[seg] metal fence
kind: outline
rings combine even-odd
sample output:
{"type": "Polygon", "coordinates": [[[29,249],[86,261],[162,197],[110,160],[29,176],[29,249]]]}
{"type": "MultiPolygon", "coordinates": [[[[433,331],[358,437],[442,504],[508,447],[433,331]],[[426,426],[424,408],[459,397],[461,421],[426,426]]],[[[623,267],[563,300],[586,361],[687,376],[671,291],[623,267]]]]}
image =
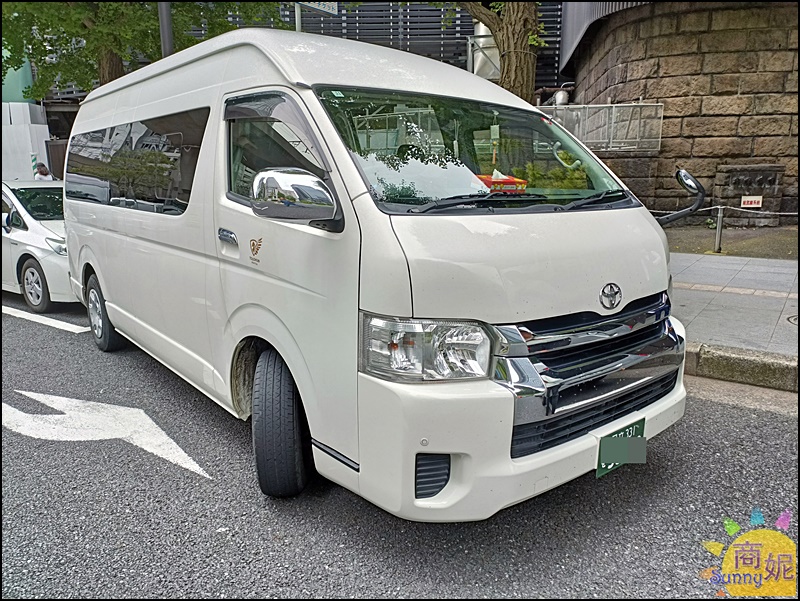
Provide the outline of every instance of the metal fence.
{"type": "Polygon", "coordinates": [[[632,104],[589,105],[562,105],[538,107],[572,133],[593,151],[618,151],[627,152],[660,151],[663,114],[663,104],[636,103],[632,104]]]}

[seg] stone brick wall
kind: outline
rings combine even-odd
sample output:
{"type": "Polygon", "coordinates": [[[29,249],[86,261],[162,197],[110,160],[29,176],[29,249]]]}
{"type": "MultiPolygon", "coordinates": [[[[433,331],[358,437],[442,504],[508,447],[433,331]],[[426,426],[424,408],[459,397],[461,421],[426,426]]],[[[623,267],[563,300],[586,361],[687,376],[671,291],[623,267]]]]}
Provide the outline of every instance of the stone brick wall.
{"type": "MultiPolygon", "coordinates": [[[[625,103],[642,101],[664,103],[661,151],[657,153],[598,153],[650,209],[670,211],[687,206],[688,197],[673,178],[676,167],[685,168],[701,181],[711,198],[718,169],[722,165],[775,164],[784,165],[780,211],[796,213],[798,205],[798,3],[777,2],[751,3],[721,2],[697,3],[680,2],[660,2],[623,10],[594,25],[575,54],[576,88],[573,104],[625,103]]],[[[781,223],[798,223],[796,218],[781,219],[781,223]]],[[[734,205],[735,199],[727,199],[726,204],[734,205]]]]}

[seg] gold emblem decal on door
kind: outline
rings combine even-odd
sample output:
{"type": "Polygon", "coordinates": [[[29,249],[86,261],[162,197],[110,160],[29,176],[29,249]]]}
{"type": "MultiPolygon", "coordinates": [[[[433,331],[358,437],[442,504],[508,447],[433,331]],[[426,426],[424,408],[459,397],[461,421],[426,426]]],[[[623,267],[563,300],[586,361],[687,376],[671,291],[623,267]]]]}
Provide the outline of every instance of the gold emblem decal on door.
{"type": "Polygon", "coordinates": [[[255,258],[259,252],[261,248],[262,244],[262,238],[257,239],[259,240],[251,239],[250,242],[251,255],[250,259],[253,264],[261,263],[259,259],[255,258]]]}

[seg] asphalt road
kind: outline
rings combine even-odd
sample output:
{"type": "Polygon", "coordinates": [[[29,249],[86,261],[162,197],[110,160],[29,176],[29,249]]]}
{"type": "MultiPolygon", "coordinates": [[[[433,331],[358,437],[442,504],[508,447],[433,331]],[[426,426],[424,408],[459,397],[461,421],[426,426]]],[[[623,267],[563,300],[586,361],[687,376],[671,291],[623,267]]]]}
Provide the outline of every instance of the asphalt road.
{"type": "MultiPolygon", "coordinates": [[[[708,380],[687,379],[689,394],[685,419],[648,443],[648,463],[625,466],[598,480],[591,473],[479,523],[421,524],[395,518],[341,487],[318,478],[300,498],[279,501],[266,498],[258,490],[252,462],[249,423],[238,421],[135,346],[113,354],[99,353],[87,332],[75,334],[5,314],[2,318],[2,394],[4,421],[11,408],[38,415],[59,413],[18,391],[48,394],[141,409],[211,477],[206,478],[120,439],[84,441],[42,440],[2,428],[2,598],[274,598],[353,597],[363,598],[710,597],[718,590],[698,574],[719,561],[701,546],[703,539],[731,543],[722,523],[727,516],[746,527],[752,506],[760,507],[769,525],[788,508],[794,516],[788,534],[797,541],[798,479],[797,395],[708,380]]],[[[89,325],[82,307],[76,304],[50,317],[83,326],[89,325]]],[[[21,297],[3,293],[2,305],[25,310],[21,297]]]]}

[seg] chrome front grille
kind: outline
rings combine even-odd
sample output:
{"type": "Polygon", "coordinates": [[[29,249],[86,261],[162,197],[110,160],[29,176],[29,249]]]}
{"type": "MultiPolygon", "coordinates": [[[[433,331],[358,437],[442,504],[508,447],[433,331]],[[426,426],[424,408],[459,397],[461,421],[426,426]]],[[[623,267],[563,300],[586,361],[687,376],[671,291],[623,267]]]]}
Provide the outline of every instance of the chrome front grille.
{"type": "Polygon", "coordinates": [[[640,385],[621,391],[590,406],[576,409],[558,414],[552,419],[514,426],[511,447],[511,458],[517,458],[550,448],[579,437],[630,413],[644,408],[662,398],[676,386],[678,371],[676,370],[659,378],[650,379],[640,385]]]}
{"type": "MultiPolygon", "coordinates": [[[[526,322],[518,325],[497,327],[506,340],[496,361],[495,379],[515,393],[514,429],[525,425],[524,431],[546,432],[552,420],[560,420],[563,413],[579,409],[590,429],[607,422],[593,423],[591,416],[593,412],[620,417],[636,408],[637,404],[625,402],[629,392],[643,390],[655,382],[662,382],[648,402],[653,402],[674,388],[675,380],[666,392],[663,386],[676,377],[684,355],[685,342],[675,331],[669,319],[670,304],[666,292],[634,300],[613,316],[603,316],[588,312],[526,322]]],[[[522,448],[528,449],[542,450],[536,444],[525,443],[522,448]]],[[[584,434],[587,430],[572,428],[575,437],[584,434]]],[[[568,436],[555,438],[557,444],[570,440],[568,436]]]]}
{"type": "Polygon", "coordinates": [[[568,346],[555,350],[542,352],[534,355],[547,365],[548,369],[558,371],[561,377],[567,377],[574,373],[581,373],[593,369],[595,366],[609,362],[657,342],[665,335],[666,321],[661,321],[628,334],[598,341],[594,343],[577,346],[568,346]]]}
{"type": "Polygon", "coordinates": [[[617,315],[603,316],[593,312],[583,312],[551,318],[530,321],[515,325],[497,327],[507,341],[503,356],[519,356],[538,355],[572,347],[594,344],[629,335],[641,329],[665,320],[670,315],[671,306],[667,293],[660,293],[629,302],[617,315]]]}

